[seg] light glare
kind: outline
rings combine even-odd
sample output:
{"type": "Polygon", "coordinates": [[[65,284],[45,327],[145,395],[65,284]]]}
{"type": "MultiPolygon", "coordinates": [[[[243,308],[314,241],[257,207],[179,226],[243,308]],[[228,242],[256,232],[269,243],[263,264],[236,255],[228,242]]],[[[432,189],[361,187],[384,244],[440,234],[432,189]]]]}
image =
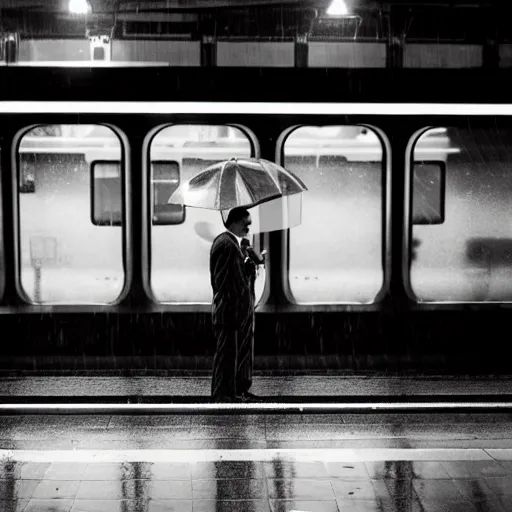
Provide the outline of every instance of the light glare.
{"type": "Polygon", "coordinates": [[[346,5],[344,0],[333,0],[331,4],[327,10],[327,15],[334,16],[345,16],[349,14],[348,9],[346,5]]]}
{"type": "Polygon", "coordinates": [[[90,6],[88,1],[86,0],[69,0],[69,6],[68,8],[70,13],[75,14],[87,14],[91,12],[91,6],[90,6]]]}

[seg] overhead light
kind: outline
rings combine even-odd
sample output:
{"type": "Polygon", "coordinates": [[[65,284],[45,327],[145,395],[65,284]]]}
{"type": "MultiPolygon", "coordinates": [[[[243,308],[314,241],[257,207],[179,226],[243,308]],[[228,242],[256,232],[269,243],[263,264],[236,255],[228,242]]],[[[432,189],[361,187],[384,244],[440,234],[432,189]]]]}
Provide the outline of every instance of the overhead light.
{"type": "Polygon", "coordinates": [[[345,16],[349,14],[349,12],[344,0],[332,0],[332,2],[328,9],[327,8],[326,14],[332,16],[345,16]]]}
{"type": "Polygon", "coordinates": [[[68,8],[70,13],[75,14],[87,14],[91,12],[91,7],[88,1],[89,0],[69,0],[69,4],[68,8]]]}

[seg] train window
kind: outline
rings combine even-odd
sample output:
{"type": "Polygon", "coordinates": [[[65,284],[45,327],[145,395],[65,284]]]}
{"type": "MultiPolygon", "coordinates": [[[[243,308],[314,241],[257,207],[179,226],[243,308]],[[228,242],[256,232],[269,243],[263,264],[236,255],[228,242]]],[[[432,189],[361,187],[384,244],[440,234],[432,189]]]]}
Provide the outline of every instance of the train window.
{"type": "MultiPolygon", "coordinates": [[[[221,212],[199,208],[187,208],[184,222],[172,226],[154,225],[151,234],[151,289],[156,300],[168,303],[210,303],[212,298],[209,271],[209,251],[214,237],[225,229],[222,223],[221,212]]],[[[150,159],[155,162],[173,160],[180,163],[182,183],[214,163],[236,157],[252,157],[253,145],[246,134],[240,128],[221,125],[172,125],[161,130],[152,139],[149,147],[150,159]]],[[[176,183],[172,182],[155,191],[162,203],[166,203],[174,190],[176,183]]],[[[265,276],[262,270],[256,282],[257,300],[261,297],[265,276]]],[[[158,167],[153,167],[154,179],[159,179],[158,167]]]]}
{"type": "Polygon", "coordinates": [[[20,169],[19,182],[19,193],[35,193],[35,160],[34,155],[27,155],[24,162],[24,166],[20,169]]]}
{"type": "Polygon", "coordinates": [[[445,166],[444,162],[427,162],[415,162],[413,171],[414,191],[412,199],[413,224],[441,224],[444,220],[444,205],[445,199],[444,195],[445,171],[445,166]]]}
{"type": "Polygon", "coordinates": [[[91,164],[92,170],[92,179],[91,183],[92,191],[91,195],[92,199],[92,220],[95,225],[121,225],[122,219],[122,199],[121,176],[121,167],[120,162],[96,161],[91,164]]]}
{"type": "MultiPolygon", "coordinates": [[[[121,226],[122,212],[121,177],[119,161],[95,161],[91,163],[92,175],[92,204],[91,208],[93,224],[101,226],[121,226]]],[[[151,161],[151,182],[153,193],[153,200],[152,204],[153,212],[152,218],[155,225],[161,225],[178,224],[184,222],[185,215],[184,206],[167,204],[169,197],[180,184],[179,165],[177,161],[151,161]]]]}
{"type": "Polygon", "coordinates": [[[106,60],[105,57],[105,49],[102,47],[94,47],[93,49],[93,53],[92,60],[99,60],[101,61],[106,60]]]}
{"type": "MultiPolygon", "coordinates": [[[[446,168],[444,197],[446,204],[443,222],[437,225],[411,225],[410,282],[412,292],[419,302],[455,302],[512,301],[512,224],[508,221],[512,191],[512,129],[497,122],[492,127],[486,128],[469,126],[455,127],[439,127],[426,130],[418,139],[413,148],[414,161],[435,155],[435,160],[443,161],[446,168]]],[[[413,197],[417,194],[418,182],[415,178],[412,182],[413,197]]]]}
{"type": "Polygon", "coordinates": [[[153,214],[152,221],[154,225],[165,225],[180,224],[184,222],[185,218],[185,207],[173,204],[168,204],[168,201],[173,192],[177,189],[180,183],[180,178],[179,163],[171,160],[168,161],[162,160],[151,162],[152,181],[153,193],[153,214]]]}
{"type": "MultiPolygon", "coordinates": [[[[1,177],[0,179],[0,297],[3,297],[5,286],[6,271],[4,257],[4,251],[3,228],[3,217],[2,194],[2,182],[1,177]]],[[[0,147],[0,177],[2,176],[2,152],[0,147]]]]}
{"type": "Polygon", "coordinates": [[[289,280],[290,290],[297,303],[372,303],[383,285],[383,213],[384,209],[383,168],[383,149],[382,142],[374,131],[362,126],[331,126],[325,127],[305,126],[296,129],[284,140],[284,166],[301,178],[309,190],[303,194],[302,224],[289,230],[289,280]]]}
{"type": "Polygon", "coordinates": [[[95,193],[98,206],[93,215],[103,219],[110,210],[113,198],[121,198],[120,167],[108,161],[121,161],[122,146],[119,138],[110,127],[95,125],[44,125],[30,130],[21,137],[18,153],[18,190],[21,287],[28,300],[35,303],[60,303],[64,304],[111,303],[118,298],[124,286],[123,243],[123,229],[105,230],[91,223],[90,198],[95,193]],[[102,160],[107,161],[95,167],[96,177],[101,182],[98,187],[94,187],[89,162],[102,160]]]}

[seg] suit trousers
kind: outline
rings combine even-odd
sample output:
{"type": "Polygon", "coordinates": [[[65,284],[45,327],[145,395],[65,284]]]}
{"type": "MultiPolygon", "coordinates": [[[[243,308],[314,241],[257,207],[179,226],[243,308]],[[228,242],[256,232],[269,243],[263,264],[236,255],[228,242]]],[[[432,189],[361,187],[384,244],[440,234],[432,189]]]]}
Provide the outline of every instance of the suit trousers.
{"type": "Polygon", "coordinates": [[[214,399],[239,396],[250,389],[252,382],[254,351],[254,314],[253,312],[239,328],[222,325],[214,325],[214,334],[217,341],[217,345],[213,363],[213,372],[211,392],[214,399]]]}

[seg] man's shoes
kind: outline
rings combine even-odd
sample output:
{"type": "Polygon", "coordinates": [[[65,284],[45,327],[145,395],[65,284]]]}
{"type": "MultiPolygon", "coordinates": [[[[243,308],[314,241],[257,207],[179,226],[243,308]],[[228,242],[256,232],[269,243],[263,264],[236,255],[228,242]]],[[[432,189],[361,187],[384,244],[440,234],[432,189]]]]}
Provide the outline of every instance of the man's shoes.
{"type": "Polygon", "coordinates": [[[215,403],[233,403],[256,402],[261,402],[264,400],[259,397],[247,391],[246,391],[238,395],[233,396],[228,396],[212,397],[211,401],[215,403]]]}
{"type": "Polygon", "coordinates": [[[212,397],[212,402],[219,403],[240,403],[243,401],[241,397],[235,396],[234,397],[228,396],[223,396],[219,397],[212,397]]]}
{"type": "Polygon", "coordinates": [[[261,402],[264,400],[259,397],[248,391],[246,391],[240,394],[239,397],[243,402],[261,402]]]}

